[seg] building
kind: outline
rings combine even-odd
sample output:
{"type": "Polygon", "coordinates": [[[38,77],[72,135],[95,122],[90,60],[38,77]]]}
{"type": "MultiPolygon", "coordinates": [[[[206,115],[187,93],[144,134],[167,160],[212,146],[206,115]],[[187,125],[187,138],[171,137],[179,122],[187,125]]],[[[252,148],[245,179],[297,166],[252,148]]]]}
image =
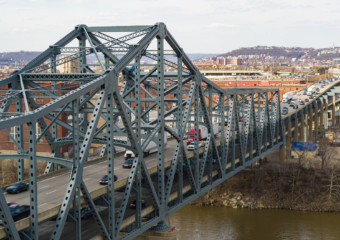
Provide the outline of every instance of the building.
{"type": "Polygon", "coordinates": [[[337,65],[340,64],[340,58],[333,58],[333,63],[332,61],[333,65],[337,65]]]}
{"type": "MultiPolygon", "coordinates": [[[[78,73],[80,72],[79,67],[79,59],[74,59],[74,60],[66,62],[58,66],[57,69],[60,73],[78,73]]],[[[61,60],[68,57],[66,56],[62,56],[64,57],[60,57],[60,61],[61,60]]]]}

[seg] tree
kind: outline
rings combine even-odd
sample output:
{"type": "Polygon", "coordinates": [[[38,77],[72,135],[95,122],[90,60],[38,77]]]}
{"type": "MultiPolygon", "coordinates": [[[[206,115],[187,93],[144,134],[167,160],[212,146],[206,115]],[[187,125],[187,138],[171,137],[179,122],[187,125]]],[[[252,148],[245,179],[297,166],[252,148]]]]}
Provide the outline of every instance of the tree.
{"type": "Polygon", "coordinates": [[[326,168],[324,169],[325,173],[325,176],[323,180],[327,182],[328,184],[324,186],[327,190],[328,188],[328,198],[330,201],[334,195],[338,201],[340,198],[340,186],[339,184],[340,180],[340,176],[339,167],[340,159],[331,159],[328,164],[326,168]]]}
{"type": "Polygon", "coordinates": [[[328,162],[332,159],[334,155],[334,151],[332,151],[328,140],[323,138],[319,140],[318,145],[318,154],[321,158],[321,168],[324,169],[328,162]]]}

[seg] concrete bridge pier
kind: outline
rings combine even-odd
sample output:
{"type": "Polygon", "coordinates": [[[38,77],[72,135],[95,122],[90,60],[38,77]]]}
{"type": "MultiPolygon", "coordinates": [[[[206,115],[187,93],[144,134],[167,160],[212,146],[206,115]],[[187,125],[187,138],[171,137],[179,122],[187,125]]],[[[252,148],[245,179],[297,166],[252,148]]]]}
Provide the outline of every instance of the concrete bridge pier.
{"type": "MultiPolygon", "coordinates": [[[[298,142],[299,138],[298,136],[299,134],[299,129],[298,125],[299,121],[297,120],[299,120],[297,116],[297,114],[294,116],[296,116],[294,120],[295,125],[294,128],[295,128],[294,133],[294,141],[297,142],[298,142]]],[[[301,134],[300,137],[301,139],[301,134]]]]}
{"type": "Polygon", "coordinates": [[[313,141],[313,108],[310,108],[309,111],[309,132],[308,141],[313,141]]]}
{"type": "Polygon", "coordinates": [[[320,127],[319,125],[321,134],[323,137],[324,127],[324,103],[322,100],[320,103],[320,127]]]}
{"type": "Polygon", "coordinates": [[[300,124],[300,142],[306,142],[305,137],[306,139],[305,124],[305,115],[304,113],[300,115],[301,119],[300,124]]]}
{"type": "Polygon", "coordinates": [[[315,139],[319,138],[318,137],[319,129],[319,116],[318,109],[318,105],[319,104],[315,105],[315,117],[314,115],[315,119],[314,121],[315,127],[314,126],[315,131],[315,139]]]}
{"type": "Polygon", "coordinates": [[[291,147],[292,131],[292,123],[290,120],[287,125],[287,132],[288,132],[286,140],[286,152],[287,158],[291,158],[291,147]]]}
{"type": "Polygon", "coordinates": [[[285,164],[286,162],[286,149],[285,145],[281,145],[279,148],[279,163],[281,164],[285,164]]]}
{"type": "Polygon", "coordinates": [[[336,122],[334,121],[336,120],[335,117],[335,107],[336,109],[335,102],[335,96],[331,97],[333,98],[332,111],[332,127],[334,127],[336,122]]]}

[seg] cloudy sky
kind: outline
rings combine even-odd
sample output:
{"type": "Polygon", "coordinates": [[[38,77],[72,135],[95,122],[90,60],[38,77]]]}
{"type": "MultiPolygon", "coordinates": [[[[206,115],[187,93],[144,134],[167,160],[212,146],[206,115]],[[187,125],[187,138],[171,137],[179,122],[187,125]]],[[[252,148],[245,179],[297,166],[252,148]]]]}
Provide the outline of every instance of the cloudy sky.
{"type": "Polygon", "coordinates": [[[321,1],[311,0],[176,0],[39,0],[0,0],[0,52],[19,51],[42,51],[68,33],[78,24],[84,24],[88,26],[151,25],[157,22],[164,22],[169,30],[178,42],[187,53],[223,53],[241,47],[246,47],[260,45],[313,47],[317,48],[331,46],[333,42],[340,47],[340,33],[339,29],[340,19],[340,6],[336,0],[325,0],[321,1]]]}

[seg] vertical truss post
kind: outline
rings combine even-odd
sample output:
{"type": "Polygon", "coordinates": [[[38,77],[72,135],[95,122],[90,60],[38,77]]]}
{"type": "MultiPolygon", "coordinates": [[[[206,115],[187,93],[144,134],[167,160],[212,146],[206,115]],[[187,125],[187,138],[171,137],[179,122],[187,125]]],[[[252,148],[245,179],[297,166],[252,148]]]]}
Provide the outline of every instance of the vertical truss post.
{"type": "Polygon", "coordinates": [[[140,94],[141,89],[141,85],[140,80],[141,80],[140,75],[140,60],[141,56],[139,55],[137,55],[135,59],[135,66],[134,64],[135,69],[134,74],[135,72],[135,77],[134,94],[135,102],[134,100],[135,106],[135,131],[136,139],[138,144],[141,145],[141,99],[141,92],[140,94]]]}
{"type": "MultiPolygon", "coordinates": [[[[135,108],[135,133],[137,144],[137,145],[141,145],[141,105],[142,101],[141,100],[141,86],[140,79],[141,81],[140,72],[140,62],[141,56],[138,54],[135,58],[135,63],[134,65],[135,69],[134,74],[135,72],[135,84],[134,88],[135,108]]],[[[140,228],[142,225],[142,199],[141,192],[142,194],[141,181],[141,165],[142,157],[139,153],[138,156],[138,162],[136,168],[135,181],[134,188],[135,186],[136,198],[136,228],[140,228]]]]}
{"type": "MultiPolygon", "coordinates": [[[[178,78],[177,85],[178,83],[177,96],[177,109],[176,124],[178,136],[180,137],[180,147],[177,167],[178,185],[178,202],[181,203],[183,202],[183,162],[182,164],[183,159],[182,154],[183,142],[183,138],[184,132],[183,134],[182,130],[185,125],[184,123],[182,126],[182,73],[182,55],[178,56],[177,57],[177,62],[178,78]]],[[[191,165],[187,166],[185,167],[191,167],[189,166],[191,165]]]]}
{"type": "Polygon", "coordinates": [[[106,136],[107,134],[107,142],[106,147],[107,145],[108,177],[108,196],[107,196],[109,208],[109,234],[111,238],[111,239],[115,239],[115,214],[114,181],[114,151],[113,138],[114,126],[113,128],[114,123],[112,117],[113,119],[113,98],[112,93],[108,93],[106,100],[107,120],[106,136]]]}
{"type": "MultiPolygon", "coordinates": [[[[279,123],[281,120],[279,116],[281,110],[279,106],[280,96],[279,92],[274,93],[276,94],[275,109],[276,109],[275,116],[275,132],[276,142],[274,143],[278,144],[279,142],[279,132],[280,134],[279,127],[280,124],[279,123]]],[[[301,121],[301,129],[303,128],[303,124],[301,121]]],[[[300,136],[300,140],[302,137],[303,136],[300,136]]],[[[296,131],[298,131],[297,129],[296,131]]]]}
{"type": "MultiPolygon", "coordinates": [[[[231,115],[232,121],[232,125],[231,123],[232,129],[232,137],[231,146],[230,146],[232,150],[232,171],[236,170],[235,169],[236,152],[235,151],[236,143],[235,139],[236,137],[235,133],[236,129],[236,125],[238,124],[238,119],[236,119],[237,105],[237,95],[233,95],[231,99],[231,103],[230,107],[232,107],[231,115]],[[232,104],[233,102],[233,107],[231,106],[232,104]]],[[[240,149],[240,146],[239,147],[240,149]]]]}
{"type": "MultiPolygon", "coordinates": [[[[51,65],[51,73],[56,73],[56,65],[57,55],[58,53],[55,47],[57,47],[56,45],[54,48],[53,54],[50,59],[51,65]]],[[[56,139],[58,138],[57,133],[57,124],[55,123],[51,125],[52,131],[52,139],[56,139]]],[[[57,171],[58,169],[58,164],[52,163],[54,164],[50,164],[49,163],[50,167],[48,170],[48,173],[52,167],[54,171],[57,171]]],[[[53,81],[51,83],[51,90],[54,91],[56,90],[56,83],[57,82],[53,81]]],[[[57,114],[57,112],[52,112],[52,116],[55,117],[57,114]]],[[[53,152],[52,148],[51,151],[52,152],[53,152]]],[[[58,150],[59,152],[59,149],[58,150]]],[[[54,154],[55,156],[55,153],[54,154]]]]}
{"type": "MultiPolygon", "coordinates": [[[[17,152],[18,154],[22,154],[24,153],[20,150],[23,149],[24,149],[23,130],[23,125],[17,125],[19,126],[15,126],[16,130],[16,134],[15,138],[21,148],[22,149],[17,148],[17,152]]],[[[17,180],[20,181],[24,180],[25,179],[24,168],[24,159],[18,159],[17,162],[17,180]]],[[[23,111],[22,106],[22,99],[20,98],[16,98],[16,111],[17,113],[21,113],[23,111]]]]}
{"type": "Polygon", "coordinates": [[[268,122],[269,117],[268,114],[269,114],[268,111],[268,97],[267,93],[264,93],[263,96],[263,104],[264,112],[263,110],[264,114],[264,125],[263,129],[264,141],[263,140],[264,144],[264,151],[267,151],[267,144],[268,122]]]}
{"type": "Polygon", "coordinates": [[[30,205],[30,238],[33,240],[37,240],[38,238],[38,207],[37,200],[38,202],[37,193],[37,177],[36,150],[36,122],[31,122],[27,124],[28,126],[28,136],[29,142],[28,146],[29,166],[29,171],[30,205]]]}
{"type": "MultiPolygon", "coordinates": [[[[72,122],[73,150],[73,167],[78,169],[79,165],[79,115],[78,98],[72,101],[72,122]]],[[[78,186],[75,190],[75,194],[73,200],[73,217],[75,226],[74,231],[75,229],[74,235],[76,240],[81,239],[81,226],[80,199],[80,190],[78,186]]]]}
{"type": "MultiPolygon", "coordinates": [[[[212,131],[211,133],[211,137],[214,138],[215,134],[213,129],[214,129],[212,125],[213,125],[213,104],[212,106],[213,100],[213,91],[212,86],[208,86],[209,102],[209,118],[211,126],[210,127],[212,131]]],[[[209,176],[208,174],[209,180],[209,185],[213,184],[212,183],[212,176],[213,168],[212,164],[213,164],[212,144],[213,140],[209,143],[208,153],[209,165],[209,172],[208,170],[209,176]]],[[[217,162],[220,159],[217,159],[217,154],[215,157],[217,162]]],[[[202,101],[205,101],[204,94],[203,97],[202,101]]],[[[205,112],[203,108],[203,113],[205,112]]],[[[208,121],[207,124],[208,125],[209,125],[208,121]]],[[[204,104],[201,105],[204,106],[204,104]]]]}
{"type": "Polygon", "coordinates": [[[108,58],[105,54],[105,67],[107,70],[110,66],[109,67],[110,61],[109,56],[108,58]]]}
{"type": "Polygon", "coordinates": [[[141,171],[141,157],[140,155],[137,165],[136,170],[135,181],[136,199],[136,228],[141,228],[142,226],[142,189],[141,180],[142,176],[141,171]]]}
{"type": "Polygon", "coordinates": [[[220,111],[219,111],[221,127],[221,142],[220,146],[221,150],[221,155],[222,173],[222,179],[225,175],[225,169],[227,158],[225,155],[226,151],[227,151],[225,129],[225,109],[226,111],[225,102],[226,104],[225,95],[222,93],[220,93],[219,97],[220,111]]]}
{"type": "MultiPolygon", "coordinates": [[[[194,176],[196,185],[198,189],[199,190],[200,190],[199,179],[199,88],[200,84],[198,82],[196,85],[194,96],[194,100],[193,104],[194,108],[194,142],[195,146],[194,151],[194,159],[193,157],[194,165],[194,176]]],[[[195,78],[196,81],[199,79],[195,78]]]]}
{"type": "Polygon", "coordinates": [[[79,57],[79,67],[80,73],[86,73],[86,53],[82,50],[85,50],[86,44],[86,38],[83,34],[78,37],[79,45],[79,52],[80,50],[79,57]]]}
{"type": "Polygon", "coordinates": [[[158,118],[157,122],[160,127],[158,131],[158,153],[157,151],[158,157],[158,163],[157,167],[158,177],[157,176],[158,182],[158,193],[159,201],[161,206],[160,213],[160,217],[164,214],[166,210],[167,204],[165,201],[165,183],[164,174],[165,176],[164,167],[164,123],[165,125],[164,116],[164,89],[165,85],[164,78],[164,38],[163,34],[157,36],[157,83],[158,81],[157,88],[157,92],[158,94],[156,99],[157,103],[158,113],[158,118]]]}

